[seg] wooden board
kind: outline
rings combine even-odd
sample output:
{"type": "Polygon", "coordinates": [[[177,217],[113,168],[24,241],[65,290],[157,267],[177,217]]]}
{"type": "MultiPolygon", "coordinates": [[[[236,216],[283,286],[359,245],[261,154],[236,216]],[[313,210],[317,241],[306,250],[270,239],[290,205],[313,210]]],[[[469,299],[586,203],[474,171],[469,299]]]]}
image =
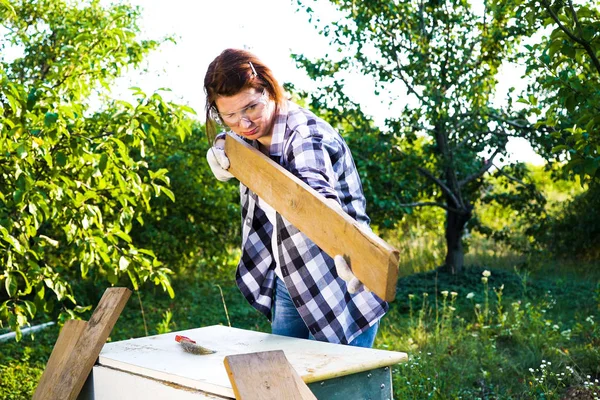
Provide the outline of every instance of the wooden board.
{"type": "Polygon", "coordinates": [[[37,400],[45,399],[46,394],[50,385],[57,380],[60,372],[64,370],[66,360],[72,352],[81,334],[87,325],[87,322],[82,320],[67,320],[62,328],[39,382],[36,390],[32,399],[37,400]]]}
{"type": "MultiPolygon", "coordinates": [[[[60,364],[61,368],[52,374],[52,381],[48,382],[42,387],[38,386],[35,393],[36,400],[54,399],[69,400],[76,399],[88,376],[99,354],[131,294],[130,290],[126,288],[109,288],[105,292],[89,321],[85,325],[81,331],[75,345],[71,347],[67,356],[63,358],[60,364]]],[[[69,343],[77,338],[68,338],[69,343]]]]}
{"type": "Polygon", "coordinates": [[[150,378],[230,398],[235,396],[223,362],[224,357],[240,354],[277,350],[283,350],[287,359],[305,383],[312,383],[397,364],[407,359],[407,353],[363,348],[294,338],[222,326],[210,326],[165,334],[109,343],[105,345],[99,357],[99,365],[150,378]],[[184,352],[175,340],[177,334],[189,337],[201,345],[213,349],[216,353],[208,355],[196,355],[184,352]]]}
{"type": "Polygon", "coordinates": [[[302,380],[286,359],[283,350],[233,355],[224,358],[224,362],[235,396],[236,400],[278,400],[282,399],[295,400],[317,400],[308,387],[302,380]]]}
{"type": "Polygon", "coordinates": [[[236,178],[268,203],[330,256],[343,255],[348,262],[356,277],[381,298],[388,301],[394,301],[398,276],[399,251],[377,236],[368,228],[358,223],[342,210],[331,207],[322,196],[301,180],[235,135],[229,133],[226,138],[225,151],[230,161],[229,170],[236,178]]]}

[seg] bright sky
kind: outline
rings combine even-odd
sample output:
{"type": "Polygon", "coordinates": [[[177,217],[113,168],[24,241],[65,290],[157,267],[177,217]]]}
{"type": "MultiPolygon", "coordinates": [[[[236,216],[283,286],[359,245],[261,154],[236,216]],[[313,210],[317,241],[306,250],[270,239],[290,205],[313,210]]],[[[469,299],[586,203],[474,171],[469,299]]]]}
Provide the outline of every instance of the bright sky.
{"type": "MultiPolygon", "coordinates": [[[[142,37],[155,39],[170,35],[176,36],[177,44],[167,43],[149,57],[145,73],[133,72],[119,82],[118,92],[125,93],[129,86],[138,86],[148,93],[162,87],[170,88],[176,99],[191,106],[201,116],[204,108],[203,78],[209,63],[225,48],[247,48],[269,65],[280,82],[291,82],[298,88],[310,90],[316,86],[304,72],[298,69],[290,58],[291,53],[305,54],[308,58],[323,56],[329,51],[328,41],[320,35],[308,20],[307,14],[302,10],[296,12],[295,0],[255,0],[251,2],[239,0],[172,0],[168,2],[161,0],[129,0],[132,4],[142,6],[142,37]]],[[[373,116],[376,122],[383,122],[389,107],[381,104],[381,99],[374,95],[372,81],[363,78],[348,81],[349,95],[356,100],[360,99],[365,112],[373,116]]],[[[540,164],[544,161],[532,151],[526,140],[512,140],[507,147],[516,159],[540,164]]],[[[509,85],[519,80],[523,70],[509,66],[503,72],[503,77],[500,81],[501,91],[507,90],[509,85]]],[[[323,20],[334,18],[332,12],[322,15],[323,20]]]]}

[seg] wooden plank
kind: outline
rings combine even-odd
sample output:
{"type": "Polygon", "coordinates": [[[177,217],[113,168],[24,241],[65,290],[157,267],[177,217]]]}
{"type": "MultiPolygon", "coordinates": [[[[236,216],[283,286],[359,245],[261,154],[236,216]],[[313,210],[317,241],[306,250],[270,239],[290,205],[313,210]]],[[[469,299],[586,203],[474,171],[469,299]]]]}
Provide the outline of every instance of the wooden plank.
{"type": "Polygon", "coordinates": [[[382,299],[389,301],[394,301],[398,276],[399,251],[377,236],[369,229],[358,223],[340,208],[331,207],[322,196],[298,178],[234,134],[228,133],[225,145],[225,151],[230,161],[229,170],[236,178],[268,203],[330,256],[343,255],[357,278],[382,299]]]}
{"type": "Polygon", "coordinates": [[[289,363],[282,350],[226,356],[223,361],[233,388],[236,400],[278,400],[282,399],[297,400],[317,400],[308,387],[289,363]]]}
{"type": "Polygon", "coordinates": [[[43,373],[32,399],[37,400],[45,399],[50,386],[52,386],[65,367],[65,362],[69,355],[73,350],[81,334],[87,325],[87,322],[82,320],[67,320],[62,328],[43,373]]]}
{"type": "Polygon", "coordinates": [[[47,386],[44,393],[40,393],[39,399],[50,399],[73,400],[77,398],[101,350],[131,294],[130,290],[126,288],[109,288],[105,292],[90,319],[87,323],[71,352],[64,360],[63,369],[53,376],[54,382],[47,386]]]}

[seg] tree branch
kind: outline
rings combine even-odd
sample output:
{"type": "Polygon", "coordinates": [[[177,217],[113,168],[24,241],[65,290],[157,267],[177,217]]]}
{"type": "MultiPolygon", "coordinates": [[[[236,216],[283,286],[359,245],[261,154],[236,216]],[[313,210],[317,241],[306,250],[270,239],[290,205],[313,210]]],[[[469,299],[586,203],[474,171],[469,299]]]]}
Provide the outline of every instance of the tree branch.
{"type": "Polygon", "coordinates": [[[576,26],[580,34],[582,43],[580,43],[584,48],[588,54],[591,58],[594,65],[600,74],[600,62],[596,55],[595,51],[591,47],[588,41],[583,40],[583,30],[580,23],[578,18],[577,13],[574,8],[572,0],[568,0],[569,6],[576,26]]]}
{"type": "Polygon", "coordinates": [[[527,187],[531,186],[531,184],[527,184],[515,177],[510,175],[503,171],[503,168],[498,168],[498,167],[494,165],[497,169],[499,174],[503,175],[504,176],[508,179],[514,182],[516,182],[525,187],[527,187]]]}
{"type": "Polygon", "coordinates": [[[410,207],[412,208],[424,206],[436,206],[444,209],[451,212],[460,213],[460,210],[450,207],[445,204],[436,202],[416,202],[414,203],[402,203],[398,205],[401,207],[410,207]]]}
{"type": "Polygon", "coordinates": [[[479,169],[479,171],[473,174],[458,182],[459,187],[462,187],[468,183],[480,177],[492,167],[494,158],[500,151],[500,149],[497,149],[488,161],[487,159],[483,166],[479,169]]]}
{"type": "MultiPolygon", "coordinates": [[[[407,80],[404,76],[402,72],[402,64],[401,64],[398,56],[398,52],[394,52],[394,59],[396,62],[398,74],[397,75],[402,81],[405,85],[410,93],[414,94],[423,104],[427,104],[427,103],[424,99],[414,88],[407,80]]],[[[395,44],[395,41],[392,42],[395,44]]]]}
{"type": "MultiPolygon", "coordinates": [[[[600,60],[596,56],[596,55],[588,42],[583,39],[578,37],[562,23],[557,15],[551,8],[548,2],[544,1],[543,4],[546,9],[552,18],[562,31],[571,39],[575,42],[583,47],[586,51],[590,57],[594,66],[600,75],[600,60]]],[[[573,7],[571,0],[569,0],[569,4],[575,20],[577,24],[576,13],[573,7]]]]}
{"type": "Polygon", "coordinates": [[[523,130],[527,130],[531,131],[536,129],[530,125],[525,125],[521,124],[516,121],[512,121],[504,118],[495,114],[490,114],[490,117],[494,119],[502,122],[514,128],[522,129],[523,130]]]}
{"type": "Polygon", "coordinates": [[[438,178],[434,176],[431,172],[426,169],[422,167],[418,167],[417,170],[423,175],[431,180],[440,187],[445,194],[449,197],[451,198],[454,203],[455,204],[459,205],[461,204],[458,200],[454,194],[447,185],[438,178]]]}

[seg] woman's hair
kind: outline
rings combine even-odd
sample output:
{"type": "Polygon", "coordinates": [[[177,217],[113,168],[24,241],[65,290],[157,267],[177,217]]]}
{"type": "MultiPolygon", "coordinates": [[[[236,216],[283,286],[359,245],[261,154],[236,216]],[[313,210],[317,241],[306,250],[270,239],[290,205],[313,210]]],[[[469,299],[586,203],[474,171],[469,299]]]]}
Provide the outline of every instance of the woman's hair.
{"type": "Polygon", "coordinates": [[[285,101],[283,89],[273,75],[272,71],[259,59],[248,51],[237,49],[226,49],[210,63],[204,79],[204,86],[206,97],[206,131],[208,138],[212,141],[216,135],[217,128],[214,114],[217,110],[216,101],[220,96],[233,96],[245,89],[253,88],[259,91],[266,90],[272,100],[279,105],[285,101]]]}

